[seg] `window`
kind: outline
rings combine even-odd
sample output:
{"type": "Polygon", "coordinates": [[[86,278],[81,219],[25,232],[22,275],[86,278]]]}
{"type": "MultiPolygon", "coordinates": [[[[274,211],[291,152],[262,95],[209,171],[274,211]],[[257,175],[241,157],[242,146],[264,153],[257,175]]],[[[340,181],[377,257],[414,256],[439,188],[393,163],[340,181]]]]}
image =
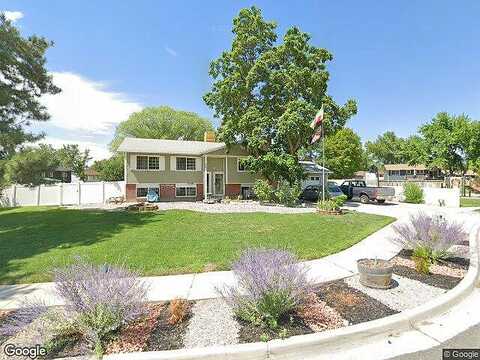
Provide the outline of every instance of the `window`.
{"type": "Polygon", "coordinates": [[[147,170],[148,168],[148,156],[137,156],[137,167],[135,167],[139,170],[147,170]]]}
{"type": "Polygon", "coordinates": [[[247,171],[245,164],[245,159],[239,158],[237,158],[237,168],[238,172],[243,172],[247,171]]]}
{"type": "Polygon", "coordinates": [[[176,185],[176,197],[196,197],[196,186],[194,185],[176,185]]]}
{"type": "Polygon", "coordinates": [[[310,179],[312,181],[319,181],[320,179],[320,177],[318,176],[311,176],[310,179]]]}
{"type": "Polygon", "coordinates": [[[137,156],[136,159],[136,169],[139,170],[160,170],[160,157],[156,156],[137,156]]]}
{"type": "Polygon", "coordinates": [[[196,158],[182,157],[176,157],[176,170],[179,171],[196,171],[196,158]]]}
{"type": "Polygon", "coordinates": [[[137,192],[137,197],[146,197],[148,192],[148,191],[152,190],[155,191],[159,196],[159,188],[154,186],[152,186],[138,185],[136,190],[137,192]]]}

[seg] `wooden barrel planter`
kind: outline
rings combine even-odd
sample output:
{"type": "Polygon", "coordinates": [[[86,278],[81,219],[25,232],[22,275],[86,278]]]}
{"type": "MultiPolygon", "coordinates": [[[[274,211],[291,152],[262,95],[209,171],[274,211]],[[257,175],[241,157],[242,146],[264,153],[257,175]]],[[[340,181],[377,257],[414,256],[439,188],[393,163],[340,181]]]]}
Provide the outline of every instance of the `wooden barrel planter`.
{"type": "Polygon", "coordinates": [[[360,283],[365,286],[378,289],[389,289],[392,285],[392,279],[393,267],[389,260],[375,259],[360,259],[357,261],[357,265],[360,276],[360,283]]]}

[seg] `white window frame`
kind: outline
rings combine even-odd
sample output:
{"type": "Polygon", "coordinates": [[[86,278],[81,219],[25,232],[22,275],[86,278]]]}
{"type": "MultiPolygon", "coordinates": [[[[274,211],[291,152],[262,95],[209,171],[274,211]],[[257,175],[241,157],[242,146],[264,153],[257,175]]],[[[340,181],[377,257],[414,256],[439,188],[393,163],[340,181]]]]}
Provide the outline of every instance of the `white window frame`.
{"type": "Polygon", "coordinates": [[[182,198],[190,198],[197,197],[197,185],[195,184],[175,184],[175,197],[182,198]],[[177,189],[181,189],[179,188],[185,188],[185,195],[177,195],[177,189]],[[186,188],[192,188],[195,190],[195,194],[193,195],[189,195],[187,192],[186,188]]]}
{"type": "Polygon", "coordinates": [[[161,160],[162,156],[156,155],[136,155],[135,160],[135,170],[140,171],[163,171],[161,164],[162,162],[161,160]],[[145,169],[139,169],[138,166],[138,157],[146,157],[147,159],[147,168],[145,169]],[[150,169],[150,158],[157,158],[158,160],[158,169],[150,169]]]}
{"type": "Polygon", "coordinates": [[[199,169],[197,169],[197,159],[196,157],[186,156],[176,156],[175,159],[175,171],[199,171],[199,169]],[[185,159],[185,164],[186,168],[184,169],[178,169],[178,162],[177,162],[179,158],[185,159]],[[188,169],[188,159],[193,159],[195,163],[195,168],[193,169],[188,169]]]}
{"type": "Polygon", "coordinates": [[[247,169],[241,170],[240,169],[240,162],[241,160],[245,160],[247,158],[243,157],[244,158],[240,157],[237,157],[237,172],[242,173],[248,172],[248,170],[247,169]]]}

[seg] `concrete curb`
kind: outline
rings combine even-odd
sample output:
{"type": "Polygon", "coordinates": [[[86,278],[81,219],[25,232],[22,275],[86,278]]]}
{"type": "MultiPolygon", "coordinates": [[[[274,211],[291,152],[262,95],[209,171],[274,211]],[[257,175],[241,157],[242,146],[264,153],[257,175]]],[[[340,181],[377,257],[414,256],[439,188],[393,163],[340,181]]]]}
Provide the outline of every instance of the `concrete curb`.
{"type": "Polygon", "coordinates": [[[266,343],[255,343],[224,346],[217,346],[195,349],[183,349],[171,351],[144,352],[106,355],[104,360],[187,360],[200,359],[204,360],[231,359],[237,360],[276,359],[303,359],[318,358],[324,348],[330,345],[341,346],[364,340],[375,335],[396,333],[414,329],[424,321],[442,313],[468,296],[474,290],[476,286],[480,286],[479,250],[480,225],[476,225],[470,235],[470,265],[467,273],[463,280],[453,289],[425,304],[410,310],[384,318],[347,327],[319,333],[296,336],[283,340],[273,340],[266,343]]]}

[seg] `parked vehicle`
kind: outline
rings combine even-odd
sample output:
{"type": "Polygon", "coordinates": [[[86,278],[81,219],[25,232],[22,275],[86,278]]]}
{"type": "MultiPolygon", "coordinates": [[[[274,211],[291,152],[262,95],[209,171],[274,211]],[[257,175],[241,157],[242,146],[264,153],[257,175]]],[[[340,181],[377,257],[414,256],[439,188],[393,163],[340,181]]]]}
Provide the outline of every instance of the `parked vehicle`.
{"type": "MultiPolygon", "coordinates": [[[[300,196],[300,199],[303,200],[315,202],[322,197],[322,187],[319,185],[309,185],[303,190],[300,196]]],[[[339,196],[344,195],[341,189],[338,185],[333,182],[328,182],[325,188],[326,193],[326,197],[331,198],[339,196]]]]}
{"type": "Polygon", "coordinates": [[[391,199],[395,194],[394,188],[388,187],[368,187],[365,182],[366,181],[353,179],[351,180],[346,180],[340,185],[341,191],[346,195],[349,200],[359,200],[363,203],[368,203],[371,201],[377,201],[377,203],[383,203],[387,200],[391,199]]]}

